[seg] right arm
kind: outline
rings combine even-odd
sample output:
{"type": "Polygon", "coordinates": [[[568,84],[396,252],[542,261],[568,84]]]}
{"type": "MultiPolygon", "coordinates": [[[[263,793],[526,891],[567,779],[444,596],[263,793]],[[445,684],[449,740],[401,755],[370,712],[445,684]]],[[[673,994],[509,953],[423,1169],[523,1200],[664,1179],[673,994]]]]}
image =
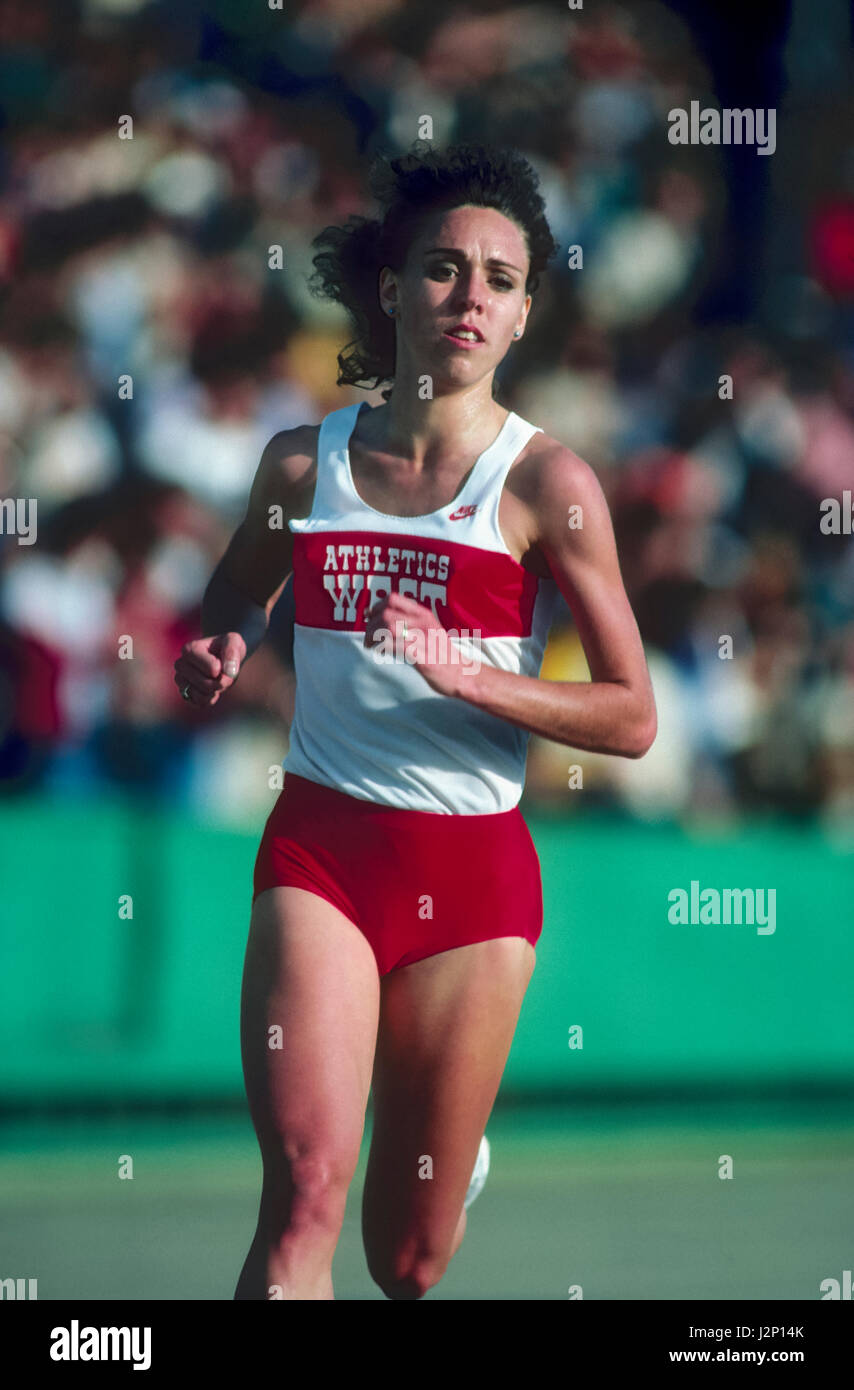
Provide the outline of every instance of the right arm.
{"type": "Polygon", "coordinates": [[[202,637],[186,644],[175,664],[175,682],[179,689],[189,684],[191,704],[211,707],[233,683],[243,662],[249,658],[265,636],[270,614],[283,589],[292,567],[293,537],[286,522],[310,512],[316,465],[316,426],[303,426],[274,435],[264,450],[251,489],[246,516],[236,530],[205,591],[202,604],[202,637]]]}

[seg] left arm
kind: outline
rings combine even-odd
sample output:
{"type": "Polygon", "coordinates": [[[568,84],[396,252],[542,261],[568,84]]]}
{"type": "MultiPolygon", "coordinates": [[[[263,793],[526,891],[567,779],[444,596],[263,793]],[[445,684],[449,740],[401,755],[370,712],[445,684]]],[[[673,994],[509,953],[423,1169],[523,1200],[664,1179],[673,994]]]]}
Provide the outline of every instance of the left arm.
{"type": "MultiPolygon", "coordinates": [[[[536,541],[575,619],[591,675],[590,682],[552,681],[501,670],[483,662],[478,670],[448,661],[416,662],[419,670],[433,689],[470,703],[546,739],[583,750],[639,758],[649,750],[658,729],[654,697],[638,628],[623,585],[611,520],[604,494],[591,468],[569,450],[559,446],[538,460],[537,491],[531,503],[536,541]],[[581,505],[582,526],[572,530],[567,522],[573,505],[581,505]]],[[[380,603],[385,620],[406,618],[408,631],[440,626],[431,611],[414,600],[394,592],[380,603]]]]}

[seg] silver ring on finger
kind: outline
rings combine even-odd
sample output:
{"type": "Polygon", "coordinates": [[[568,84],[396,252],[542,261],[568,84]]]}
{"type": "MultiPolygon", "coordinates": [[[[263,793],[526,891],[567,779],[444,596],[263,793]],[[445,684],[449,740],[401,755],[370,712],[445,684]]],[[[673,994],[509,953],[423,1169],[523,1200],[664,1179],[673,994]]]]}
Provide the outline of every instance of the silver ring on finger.
{"type": "Polygon", "coordinates": [[[181,697],[186,701],[190,701],[190,688],[191,688],[189,684],[185,684],[180,690],[181,697]]]}

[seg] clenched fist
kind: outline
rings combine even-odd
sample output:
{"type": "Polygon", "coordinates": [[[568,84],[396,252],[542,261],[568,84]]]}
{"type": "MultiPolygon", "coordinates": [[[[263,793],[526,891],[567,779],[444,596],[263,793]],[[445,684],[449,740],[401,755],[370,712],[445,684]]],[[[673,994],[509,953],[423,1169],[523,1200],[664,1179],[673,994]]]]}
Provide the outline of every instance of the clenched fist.
{"type": "Polygon", "coordinates": [[[181,654],[174,663],[176,685],[182,694],[186,689],[186,701],[200,707],[212,707],[226,690],[233,684],[246,657],[246,645],[240,633],[231,632],[197,639],[183,645],[181,654]]]}

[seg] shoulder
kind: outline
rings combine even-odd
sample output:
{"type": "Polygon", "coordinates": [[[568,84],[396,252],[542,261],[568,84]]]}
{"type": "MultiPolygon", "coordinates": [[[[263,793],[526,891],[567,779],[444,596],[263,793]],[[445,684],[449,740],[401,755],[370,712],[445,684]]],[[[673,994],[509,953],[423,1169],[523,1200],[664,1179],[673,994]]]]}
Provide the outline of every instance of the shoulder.
{"type": "Polygon", "coordinates": [[[271,505],[281,507],[287,517],[299,515],[312,498],[317,472],[317,438],[320,425],[301,425],[275,434],[265,446],[251,487],[247,512],[250,521],[259,521],[265,525],[271,505]]]}
{"type": "Polygon", "coordinates": [[[317,447],[320,425],[303,424],[292,428],[280,431],[270,439],[264,449],[258,471],[263,471],[271,482],[278,480],[287,485],[298,485],[304,482],[315,472],[317,463],[317,447]]]}
{"type": "Polygon", "coordinates": [[[566,509],[574,505],[588,506],[597,513],[607,506],[602,488],[593,468],[569,447],[542,431],[538,431],[529,442],[512,471],[518,494],[544,526],[558,519],[561,526],[565,526],[566,509]]]}

